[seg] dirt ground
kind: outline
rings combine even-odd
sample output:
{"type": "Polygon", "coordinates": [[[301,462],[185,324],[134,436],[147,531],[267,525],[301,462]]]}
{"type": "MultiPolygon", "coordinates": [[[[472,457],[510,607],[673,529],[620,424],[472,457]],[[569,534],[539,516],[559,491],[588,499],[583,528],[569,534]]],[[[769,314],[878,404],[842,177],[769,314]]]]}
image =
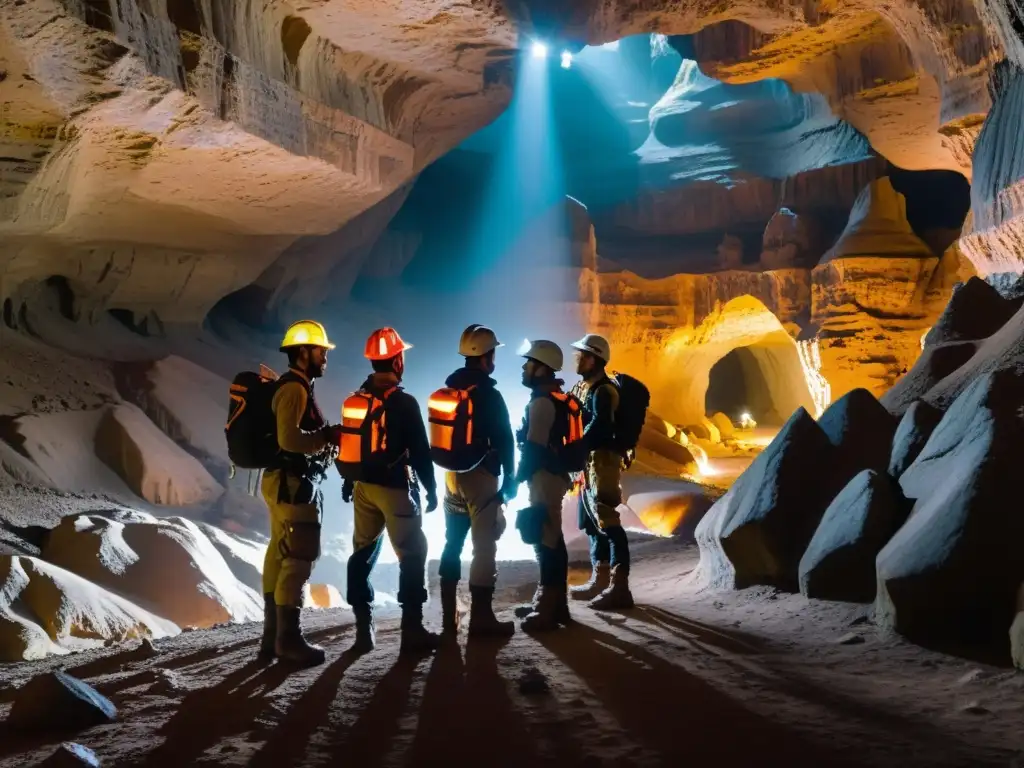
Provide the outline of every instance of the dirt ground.
{"type": "MultiPolygon", "coordinates": [[[[695,593],[686,580],[697,559],[694,546],[658,540],[635,548],[634,590],[639,606],[623,614],[600,614],[576,606],[574,627],[534,638],[519,631],[509,642],[457,640],[430,657],[399,659],[397,613],[381,614],[376,651],[357,659],[344,652],[352,639],[351,614],[340,610],[308,612],[304,622],[329,656],[323,667],[300,671],[254,662],[259,625],[222,626],[157,642],[157,654],[149,658],[134,645],[0,667],[0,717],[5,717],[17,687],[38,672],[63,667],[110,697],[119,709],[119,722],[77,734],[52,733],[32,743],[24,734],[0,732],[0,766],[27,766],[48,755],[65,738],[92,747],[107,766],[249,765],[254,766],[599,766],[603,765],[674,766],[719,764],[725,766],[1016,766],[1024,752],[1024,678],[1014,672],[940,655],[876,633],[867,607],[823,603],[761,589],[730,593],[695,593]]],[[[504,566],[499,599],[507,605],[531,594],[534,566],[523,563],[504,566]]],[[[436,601],[429,606],[428,623],[438,623],[436,601]]]]}

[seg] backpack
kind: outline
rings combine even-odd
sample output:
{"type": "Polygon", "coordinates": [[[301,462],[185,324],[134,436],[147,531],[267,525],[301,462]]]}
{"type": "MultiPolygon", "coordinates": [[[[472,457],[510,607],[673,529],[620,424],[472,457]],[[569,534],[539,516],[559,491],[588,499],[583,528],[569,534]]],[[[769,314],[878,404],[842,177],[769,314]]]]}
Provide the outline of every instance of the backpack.
{"type": "Polygon", "coordinates": [[[378,465],[383,467],[387,465],[388,450],[386,426],[386,401],[399,387],[391,387],[380,398],[364,390],[358,390],[347,397],[342,406],[341,434],[337,467],[343,478],[355,482],[363,479],[364,470],[367,465],[378,465]]]}
{"type": "Polygon", "coordinates": [[[435,391],[428,400],[428,414],[431,460],[442,469],[457,472],[466,472],[475,469],[487,455],[490,447],[474,436],[474,394],[476,384],[464,389],[446,387],[435,391]]]}
{"type": "Polygon", "coordinates": [[[552,392],[550,396],[556,407],[556,417],[552,437],[552,447],[555,451],[563,471],[570,474],[583,471],[586,466],[589,452],[583,437],[582,402],[572,393],[552,392]]]}
{"type": "Polygon", "coordinates": [[[617,373],[609,378],[619,391],[619,404],[615,414],[615,435],[617,448],[624,452],[635,449],[638,444],[650,402],[650,393],[646,386],[638,380],[626,374],[617,373]]]}
{"type": "Polygon", "coordinates": [[[229,388],[230,401],[228,418],[225,428],[229,459],[234,466],[244,469],[265,469],[271,466],[280,451],[276,429],[276,421],[272,408],[272,401],[277,389],[277,374],[265,366],[261,366],[260,372],[244,371],[235,376],[229,388]]]}

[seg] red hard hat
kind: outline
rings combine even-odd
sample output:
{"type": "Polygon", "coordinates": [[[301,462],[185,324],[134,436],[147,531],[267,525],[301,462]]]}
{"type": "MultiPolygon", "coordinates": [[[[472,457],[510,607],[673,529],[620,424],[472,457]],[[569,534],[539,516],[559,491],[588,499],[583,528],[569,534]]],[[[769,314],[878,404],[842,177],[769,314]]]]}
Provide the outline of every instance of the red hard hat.
{"type": "Polygon", "coordinates": [[[394,357],[413,346],[405,343],[393,328],[386,327],[374,331],[367,340],[364,353],[365,357],[370,360],[386,360],[394,357]]]}

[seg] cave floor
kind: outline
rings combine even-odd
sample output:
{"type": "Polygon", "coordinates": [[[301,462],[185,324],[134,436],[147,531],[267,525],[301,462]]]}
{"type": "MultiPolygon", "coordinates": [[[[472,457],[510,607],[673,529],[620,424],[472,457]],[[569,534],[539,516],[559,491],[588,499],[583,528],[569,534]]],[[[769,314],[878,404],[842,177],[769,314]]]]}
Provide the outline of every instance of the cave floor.
{"type": "MultiPolygon", "coordinates": [[[[639,606],[620,615],[574,607],[575,626],[536,638],[519,632],[509,642],[467,640],[464,634],[434,656],[399,659],[396,613],[380,614],[377,650],[358,659],[344,653],[352,638],[351,613],[340,610],[306,612],[309,633],[328,650],[325,666],[291,673],[280,665],[261,666],[253,661],[259,625],[219,626],[157,642],[158,654],[149,659],[129,646],[0,667],[0,715],[6,716],[15,687],[39,672],[64,667],[112,699],[121,712],[117,723],[62,737],[93,747],[106,765],[186,766],[193,765],[311,766],[315,765],[578,766],[614,765],[841,766],[1010,766],[1023,753],[1024,675],[939,654],[879,635],[869,621],[869,607],[809,601],[762,588],[726,593],[695,593],[686,580],[697,559],[695,547],[661,539],[636,546],[633,589],[639,606]]],[[[0,734],[0,766],[28,766],[52,752],[61,735],[30,743],[19,733],[0,734]]],[[[504,564],[498,593],[503,606],[530,596],[535,565],[504,564]]],[[[436,602],[430,603],[427,623],[438,622],[436,602]]],[[[574,582],[587,575],[574,568],[574,582]]]]}

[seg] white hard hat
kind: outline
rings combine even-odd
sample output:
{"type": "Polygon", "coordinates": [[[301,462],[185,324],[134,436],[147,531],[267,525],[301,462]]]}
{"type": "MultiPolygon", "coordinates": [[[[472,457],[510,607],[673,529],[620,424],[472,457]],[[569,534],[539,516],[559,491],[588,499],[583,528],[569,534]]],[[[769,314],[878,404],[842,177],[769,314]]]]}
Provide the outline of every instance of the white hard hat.
{"type": "Polygon", "coordinates": [[[575,349],[580,351],[589,353],[601,359],[606,363],[610,362],[610,346],[608,341],[602,336],[595,334],[586,334],[585,336],[571,345],[575,349]]]}
{"type": "Polygon", "coordinates": [[[519,351],[520,356],[537,361],[547,366],[556,372],[561,370],[563,365],[563,353],[559,346],[553,342],[545,340],[536,340],[531,342],[526,340],[519,351]]]}
{"type": "Polygon", "coordinates": [[[463,331],[459,344],[459,354],[465,357],[477,357],[485,355],[496,348],[504,346],[497,338],[492,329],[479,324],[472,324],[463,331]]]}

